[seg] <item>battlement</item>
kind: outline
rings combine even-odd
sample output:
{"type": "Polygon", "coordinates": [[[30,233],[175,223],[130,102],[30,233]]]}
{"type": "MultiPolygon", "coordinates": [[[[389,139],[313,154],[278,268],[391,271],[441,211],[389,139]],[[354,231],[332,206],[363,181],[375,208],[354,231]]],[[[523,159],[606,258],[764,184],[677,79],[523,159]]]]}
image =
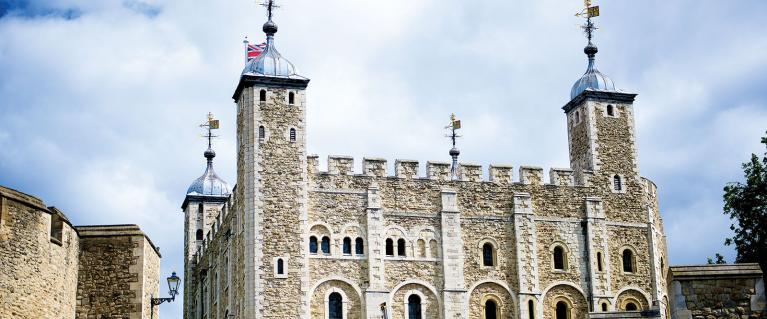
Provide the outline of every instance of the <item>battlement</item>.
{"type": "MultiPolygon", "coordinates": [[[[319,171],[319,155],[307,155],[308,173],[314,175],[365,176],[381,178],[394,178],[415,180],[419,179],[426,180],[451,181],[451,163],[439,161],[426,161],[424,175],[420,171],[420,162],[416,160],[404,159],[395,159],[394,163],[393,172],[389,172],[388,161],[382,158],[370,157],[363,157],[360,173],[355,172],[354,157],[342,155],[328,155],[327,160],[327,171],[319,171]]],[[[517,183],[527,185],[584,186],[590,186],[589,182],[592,172],[585,172],[577,176],[576,172],[569,168],[549,168],[549,181],[544,181],[544,168],[532,166],[520,166],[518,170],[518,180],[515,180],[513,165],[506,165],[492,164],[488,166],[487,175],[484,175],[482,165],[471,163],[459,163],[457,171],[458,181],[465,182],[483,182],[497,184],[512,184],[517,183]]]]}

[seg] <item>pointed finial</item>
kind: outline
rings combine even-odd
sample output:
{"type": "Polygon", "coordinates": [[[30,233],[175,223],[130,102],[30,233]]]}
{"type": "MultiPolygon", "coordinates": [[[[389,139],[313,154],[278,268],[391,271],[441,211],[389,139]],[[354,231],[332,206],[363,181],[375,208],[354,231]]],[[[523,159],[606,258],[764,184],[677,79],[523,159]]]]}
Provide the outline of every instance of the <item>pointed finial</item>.
{"type": "Polygon", "coordinates": [[[279,5],[275,4],[275,0],[265,0],[261,4],[261,6],[265,7],[267,11],[267,16],[268,20],[263,26],[263,30],[268,36],[272,36],[276,33],[278,29],[276,24],[272,20],[273,10],[280,7],[279,5]]]}
{"type": "Polygon", "coordinates": [[[460,120],[457,120],[455,115],[453,112],[450,117],[450,124],[444,128],[448,130],[449,134],[446,135],[446,137],[450,138],[452,142],[452,147],[449,152],[452,159],[451,174],[451,179],[455,180],[458,176],[457,177],[458,157],[460,152],[456,146],[456,139],[462,136],[457,135],[457,130],[461,128],[461,124],[460,120]]]}

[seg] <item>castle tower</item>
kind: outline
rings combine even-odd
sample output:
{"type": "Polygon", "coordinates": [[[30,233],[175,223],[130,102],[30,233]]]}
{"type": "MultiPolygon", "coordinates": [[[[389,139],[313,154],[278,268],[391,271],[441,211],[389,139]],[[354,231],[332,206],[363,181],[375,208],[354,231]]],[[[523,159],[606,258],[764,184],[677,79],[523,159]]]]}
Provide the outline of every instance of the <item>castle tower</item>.
{"type": "Polygon", "coordinates": [[[606,188],[616,192],[625,192],[629,188],[638,188],[638,179],[639,175],[636,160],[633,103],[636,94],[621,92],[615,89],[613,81],[596,68],[595,59],[598,49],[591,41],[594,26],[589,18],[586,27],[589,41],[583,52],[588,56],[587,70],[580,79],[576,81],[571,90],[570,100],[563,108],[567,116],[570,160],[571,168],[576,172],[576,179],[580,182],[606,188]]]}
{"type": "Polygon", "coordinates": [[[306,302],[302,299],[309,287],[306,282],[307,252],[304,243],[308,232],[306,223],[307,215],[306,110],[305,92],[309,79],[298,75],[296,68],[278,52],[275,46],[275,34],[278,29],[272,18],[272,0],[265,4],[268,10],[268,21],[262,26],[267,39],[265,50],[245,66],[233,97],[237,105],[237,136],[238,140],[237,171],[238,176],[236,194],[238,210],[243,212],[244,232],[244,289],[243,312],[237,317],[248,318],[299,318],[305,311],[306,302]]]}
{"type": "Polygon", "coordinates": [[[192,269],[195,261],[195,256],[200,250],[204,240],[216,219],[225,208],[225,204],[231,194],[230,187],[225,181],[218,177],[213,168],[213,159],[216,155],[211,146],[211,129],[218,128],[211,126],[212,119],[209,115],[209,123],[201,125],[208,128],[208,148],[204,153],[207,163],[205,172],[190,185],[181,208],[185,215],[184,232],[184,266],[185,270],[184,283],[184,318],[192,318],[191,314],[195,312],[193,298],[195,278],[188,275],[193,273],[192,269]]]}

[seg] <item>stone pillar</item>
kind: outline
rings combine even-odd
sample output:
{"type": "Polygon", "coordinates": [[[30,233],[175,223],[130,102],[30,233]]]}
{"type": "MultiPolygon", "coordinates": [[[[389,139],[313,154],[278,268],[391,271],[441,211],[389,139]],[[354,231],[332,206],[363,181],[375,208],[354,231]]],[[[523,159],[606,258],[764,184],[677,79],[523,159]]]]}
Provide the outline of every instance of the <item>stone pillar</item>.
{"type": "Polygon", "coordinates": [[[444,318],[468,318],[467,294],[464,277],[464,253],[463,242],[461,233],[460,214],[458,206],[457,195],[455,191],[451,189],[442,189],[441,194],[442,207],[441,216],[442,244],[443,272],[444,276],[444,295],[443,306],[444,318]]]}
{"type": "MultiPolygon", "coordinates": [[[[607,240],[608,236],[605,221],[605,217],[601,198],[595,197],[585,197],[586,219],[586,246],[588,250],[589,280],[588,287],[591,298],[590,303],[594,308],[598,307],[598,301],[600,297],[612,297],[610,284],[607,240]],[[603,269],[599,272],[599,262],[598,257],[601,253],[601,268],[603,269]]],[[[594,309],[589,310],[594,311],[594,309]]]]}
{"type": "MultiPolygon", "coordinates": [[[[515,193],[513,197],[513,212],[514,221],[512,227],[514,227],[516,254],[516,260],[519,288],[519,318],[529,318],[527,305],[527,301],[531,298],[538,300],[540,293],[536,244],[537,240],[531,197],[529,193],[515,193]]],[[[536,301],[536,318],[542,318],[542,310],[536,301]]]]}
{"type": "Polygon", "coordinates": [[[369,283],[365,293],[365,306],[366,318],[371,319],[382,319],[382,314],[380,309],[381,305],[389,299],[389,294],[385,289],[384,256],[385,256],[383,219],[379,189],[377,183],[373,183],[368,187],[367,194],[367,240],[368,250],[367,254],[368,262],[368,279],[369,283]]]}

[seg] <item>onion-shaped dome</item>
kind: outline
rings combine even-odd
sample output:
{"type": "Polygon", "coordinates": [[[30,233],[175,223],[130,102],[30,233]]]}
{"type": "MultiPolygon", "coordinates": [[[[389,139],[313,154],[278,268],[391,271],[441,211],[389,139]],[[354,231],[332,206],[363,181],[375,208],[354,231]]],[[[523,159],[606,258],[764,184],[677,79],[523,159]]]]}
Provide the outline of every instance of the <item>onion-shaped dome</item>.
{"type": "Polygon", "coordinates": [[[614,83],[610,78],[595,68],[595,54],[598,52],[597,47],[590,43],[585,47],[584,51],[588,56],[589,63],[586,71],[580,79],[575,82],[571,90],[571,99],[575,98],[582,92],[588,89],[600,91],[616,91],[614,83]]]}
{"type": "Polygon", "coordinates": [[[275,47],[274,42],[274,35],[278,30],[277,26],[273,21],[269,20],[264,24],[263,29],[267,36],[266,46],[264,50],[260,55],[248,62],[242,72],[243,75],[265,76],[295,78],[304,78],[299,76],[296,67],[279,53],[275,47]]]}
{"type": "Polygon", "coordinates": [[[215,156],[215,152],[210,148],[205,151],[204,155],[207,159],[207,167],[203,175],[196,179],[189,187],[187,191],[187,195],[206,196],[227,196],[231,195],[231,189],[227,182],[218,177],[213,168],[212,160],[215,156]]]}

